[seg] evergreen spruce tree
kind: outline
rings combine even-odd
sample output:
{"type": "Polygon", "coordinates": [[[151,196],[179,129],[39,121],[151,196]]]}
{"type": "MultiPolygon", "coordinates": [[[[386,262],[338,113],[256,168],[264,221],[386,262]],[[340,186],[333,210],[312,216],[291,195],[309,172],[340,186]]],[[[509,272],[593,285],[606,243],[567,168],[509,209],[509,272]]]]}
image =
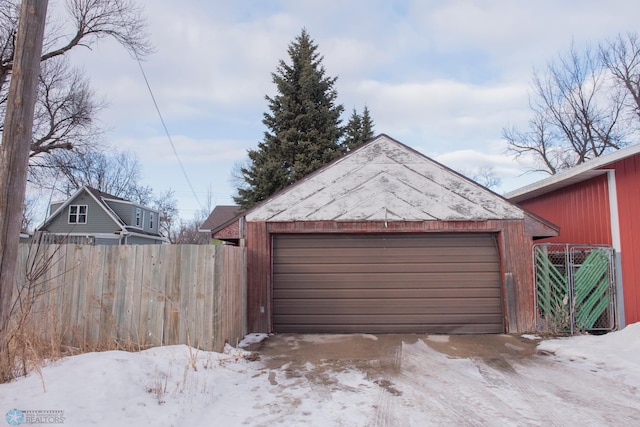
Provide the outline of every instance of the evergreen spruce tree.
{"type": "Polygon", "coordinates": [[[318,48],[304,28],[300,35],[289,45],[288,52],[291,61],[288,65],[284,60],[280,60],[277,71],[271,75],[277,88],[277,95],[273,97],[266,96],[270,110],[264,114],[263,122],[267,128],[263,141],[259,143],[257,150],[248,150],[249,164],[241,169],[245,184],[234,199],[242,208],[246,209],[267,198],[277,191],[294,182],[339,156],[344,152],[340,143],[342,132],[340,116],[344,108],[336,103],[337,93],[334,87],[337,77],[327,77],[322,63],[323,57],[317,52],[318,48]]]}
{"type": "Polygon", "coordinates": [[[362,143],[366,142],[374,137],[374,123],[371,117],[368,109],[366,105],[365,106],[363,112],[361,121],[362,125],[361,131],[362,139],[362,143]]]}
{"type": "Polygon", "coordinates": [[[374,125],[367,107],[365,105],[362,116],[354,109],[348,123],[345,128],[345,138],[342,144],[344,151],[347,152],[353,150],[366,142],[373,137],[373,129],[374,125]]]}
{"type": "Polygon", "coordinates": [[[362,127],[362,119],[354,108],[347,124],[344,130],[344,140],[342,143],[345,152],[347,152],[360,145],[360,135],[362,127]]]}

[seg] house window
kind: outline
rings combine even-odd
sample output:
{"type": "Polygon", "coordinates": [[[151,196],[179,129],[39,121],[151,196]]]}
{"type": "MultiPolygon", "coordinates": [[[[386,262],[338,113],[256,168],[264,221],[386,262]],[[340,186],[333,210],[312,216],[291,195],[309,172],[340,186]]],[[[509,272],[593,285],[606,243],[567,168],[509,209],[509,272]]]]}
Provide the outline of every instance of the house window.
{"type": "Polygon", "coordinates": [[[154,213],[150,213],[149,224],[149,229],[153,230],[154,226],[155,219],[155,215],[154,213]]]}
{"type": "Polygon", "coordinates": [[[68,222],[71,224],[86,224],[87,220],[87,205],[69,205],[69,215],[68,222]]]}
{"type": "Polygon", "coordinates": [[[137,227],[141,227],[142,223],[142,209],[140,208],[136,208],[135,215],[135,226],[137,227]]]}

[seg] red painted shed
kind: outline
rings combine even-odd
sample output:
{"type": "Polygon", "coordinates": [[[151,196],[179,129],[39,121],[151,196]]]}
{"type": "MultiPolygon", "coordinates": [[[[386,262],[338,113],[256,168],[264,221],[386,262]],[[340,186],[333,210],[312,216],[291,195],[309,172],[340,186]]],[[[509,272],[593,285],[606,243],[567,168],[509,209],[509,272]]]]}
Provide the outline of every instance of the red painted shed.
{"type": "Polygon", "coordinates": [[[560,226],[560,232],[558,236],[544,240],[550,242],[581,244],[611,244],[615,251],[616,261],[617,300],[620,326],[640,321],[640,255],[640,223],[637,218],[640,214],[640,144],[638,144],[607,154],[545,179],[509,193],[506,196],[509,200],[528,210],[537,214],[560,226]]]}
{"type": "Polygon", "coordinates": [[[381,135],[285,189],[236,218],[212,231],[214,238],[237,238],[247,249],[247,323],[249,332],[346,332],[493,333],[530,331],[534,328],[531,246],[532,239],[557,235],[555,226],[520,208],[498,195],[385,135],[381,135]]]}

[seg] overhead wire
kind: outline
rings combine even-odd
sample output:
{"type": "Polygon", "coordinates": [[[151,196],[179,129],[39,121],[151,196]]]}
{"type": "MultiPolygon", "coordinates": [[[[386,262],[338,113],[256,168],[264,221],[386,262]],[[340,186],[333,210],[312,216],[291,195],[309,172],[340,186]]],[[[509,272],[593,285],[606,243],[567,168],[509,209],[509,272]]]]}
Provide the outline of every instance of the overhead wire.
{"type": "Polygon", "coordinates": [[[158,115],[165,133],[168,139],[173,152],[184,176],[195,199],[200,209],[204,209],[189,178],[185,168],[179,156],[172,138],[169,132],[155,97],[152,89],[148,80],[140,59],[136,53],[136,59],[146,85],[149,92],[158,115]]]}
{"type": "MultiPolygon", "coordinates": [[[[198,197],[191,181],[189,178],[185,168],[179,156],[172,138],[169,132],[162,114],[146,74],[142,65],[142,62],[135,48],[130,46],[130,52],[134,55],[150,95],[164,131],[167,137],[175,157],[179,165],[183,175],[190,189],[193,196],[201,210],[205,210],[198,197]]],[[[116,0],[116,6],[117,4],[119,14],[123,17],[123,12],[121,3],[116,0]]],[[[129,28],[125,27],[126,32],[130,37],[129,28]]]]}

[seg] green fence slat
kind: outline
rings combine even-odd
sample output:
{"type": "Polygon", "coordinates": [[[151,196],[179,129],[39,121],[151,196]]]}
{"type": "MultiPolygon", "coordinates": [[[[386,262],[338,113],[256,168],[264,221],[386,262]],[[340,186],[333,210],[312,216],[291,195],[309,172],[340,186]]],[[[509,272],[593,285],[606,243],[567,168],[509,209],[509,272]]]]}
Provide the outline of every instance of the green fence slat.
{"type": "Polygon", "coordinates": [[[582,329],[591,329],[605,312],[609,305],[609,299],[608,295],[609,287],[608,279],[609,259],[607,255],[603,250],[595,249],[590,252],[574,275],[574,281],[576,301],[575,320],[576,326],[582,329]]]}
{"type": "Polygon", "coordinates": [[[592,328],[597,320],[604,312],[608,306],[609,301],[608,290],[608,284],[606,280],[602,279],[589,298],[585,299],[583,303],[576,309],[576,323],[580,323],[582,327],[588,328],[592,328]]]}
{"type": "Polygon", "coordinates": [[[566,328],[569,312],[569,308],[565,300],[568,294],[568,285],[566,276],[559,271],[545,252],[536,246],[534,253],[534,258],[536,273],[536,294],[539,311],[548,324],[561,330],[566,328]]]}
{"type": "Polygon", "coordinates": [[[576,316],[576,325],[581,328],[586,329],[593,329],[596,323],[600,317],[606,310],[609,304],[609,300],[608,296],[598,301],[590,311],[586,310],[581,310],[579,316],[576,316]]]}

